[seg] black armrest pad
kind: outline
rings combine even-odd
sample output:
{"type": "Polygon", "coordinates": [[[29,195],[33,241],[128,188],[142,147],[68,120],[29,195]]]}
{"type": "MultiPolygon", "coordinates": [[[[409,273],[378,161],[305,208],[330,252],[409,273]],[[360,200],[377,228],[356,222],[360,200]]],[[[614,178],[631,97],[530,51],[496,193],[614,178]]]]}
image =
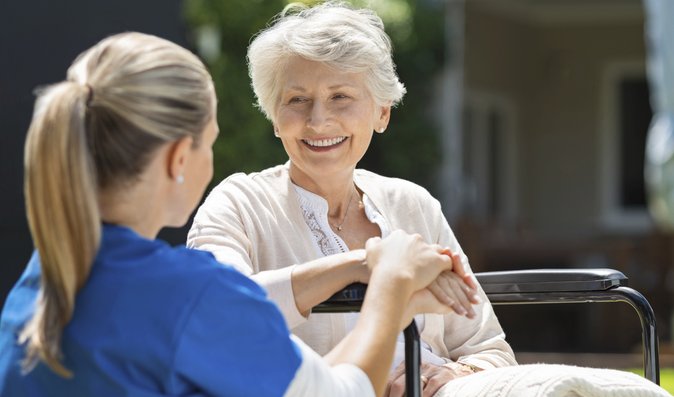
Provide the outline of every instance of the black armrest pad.
{"type": "Polygon", "coordinates": [[[339,291],[325,301],[327,302],[362,302],[365,296],[367,285],[362,283],[354,283],[347,286],[343,289],[339,291]]]}
{"type": "Polygon", "coordinates": [[[476,278],[487,294],[498,293],[525,292],[549,292],[605,290],[617,286],[626,286],[628,279],[623,273],[613,269],[598,268],[596,269],[545,269],[500,271],[475,273],[476,278]]]}
{"type": "MultiPolygon", "coordinates": [[[[604,290],[617,286],[626,286],[628,279],[623,273],[612,269],[596,268],[598,269],[545,269],[501,271],[475,273],[476,278],[487,294],[498,293],[527,292],[538,292],[589,291],[604,290]]],[[[364,298],[367,287],[367,284],[354,283],[339,291],[327,300],[326,303],[353,304],[361,303],[364,298]]]]}
{"type": "Polygon", "coordinates": [[[339,291],[325,301],[319,304],[312,309],[312,312],[317,313],[324,313],[355,312],[359,311],[365,296],[367,284],[355,283],[347,286],[343,289],[339,291]]]}

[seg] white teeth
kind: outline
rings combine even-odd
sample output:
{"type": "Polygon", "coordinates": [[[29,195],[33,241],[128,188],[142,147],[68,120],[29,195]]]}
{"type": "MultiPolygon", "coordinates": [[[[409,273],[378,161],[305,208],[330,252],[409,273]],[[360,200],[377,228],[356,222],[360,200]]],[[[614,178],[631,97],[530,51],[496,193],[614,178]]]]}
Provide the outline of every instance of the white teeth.
{"type": "Polygon", "coordinates": [[[347,138],[345,137],[336,137],[336,138],[317,140],[304,139],[303,142],[304,142],[311,146],[318,147],[325,147],[332,146],[338,144],[342,142],[347,138]]]}

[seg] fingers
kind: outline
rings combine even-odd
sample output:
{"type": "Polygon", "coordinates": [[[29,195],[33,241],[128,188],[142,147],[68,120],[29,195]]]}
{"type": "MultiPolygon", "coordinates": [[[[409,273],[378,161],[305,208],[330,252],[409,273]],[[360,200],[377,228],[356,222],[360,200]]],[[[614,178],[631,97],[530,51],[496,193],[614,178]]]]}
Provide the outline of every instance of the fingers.
{"type": "Polygon", "coordinates": [[[467,285],[474,289],[477,289],[477,283],[472,273],[467,273],[464,266],[459,253],[453,253],[450,249],[445,247],[441,249],[440,253],[450,257],[452,261],[452,271],[453,271],[464,279],[467,285]]]}
{"type": "Polygon", "coordinates": [[[387,397],[403,397],[405,394],[405,377],[404,372],[403,374],[390,381],[388,385],[387,384],[387,389],[385,395],[387,397]]]}
{"type": "Polygon", "coordinates": [[[387,385],[386,390],[384,394],[385,397],[400,397],[404,396],[405,388],[405,361],[402,361],[394,370],[389,377],[389,381],[387,385]]]}
{"type": "Polygon", "coordinates": [[[453,271],[462,277],[466,276],[466,272],[461,260],[460,253],[453,253],[449,248],[445,247],[441,249],[440,253],[447,256],[451,258],[452,262],[452,271],[453,271]]]}
{"type": "MultiPolygon", "coordinates": [[[[478,290],[478,284],[474,274],[470,273],[466,273],[465,268],[461,261],[461,256],[456,253],[451,253],[450,257],[451,256],[453,264],[453,271],[460,276],[461,276],[464,281],[468,286],[474,290],[478,290]]],[[[474,303],[479,303],[478,301],[474,303]]]]}
{"type": "Polygon", "coordinates": [[[406,369],[406,365],[405,361],[401,361],[398,365],[393,371],[390,376],[390,380],[394,380],[401,376],[405,374],[406,369]]]}
{"type": "Polygon", "coordinates": [[[450,370],[442,366],[438,366],[431,364],[426,364],[422,366],[421,384],[422,388],[422,397],[431,397],[435,395],[437,391],[449,381],[455,378],[455,377],[450,370]]]}
{"type": "Polygon", "coordinates": [[[450,305],[455,312],[460,315],[464,315],[470,318],[475,318],[475,312],[472,305],[480,302],[476,296],[477,294],[477,290],[471,288],[466,285],[463,279],[453,272],[443,272],[436,280],[437,285],[452,302],[450,305]]]}
{"type": "Polygon", "coordinates": [[[474,274],[470,273],[472,274],[468,274],[462,278],[465,284],[469,287],[474,290],[478,290],[478,284],[474,274]]]}
{"type": "MultiPolygon", "coordinates": [[[[467,273],[463,264],[461,260],[461,255],[457,253],[453,253],[449,248],[443,248],[441,252],[444,255],[451,257],[452,261],[452,271],[461,277],[466,285],[471,289],[477,291],[478,287],[477,279],[475,277],[473,273],[467,273]]],[[[472,303],[480,303],[479,299],[473,301],[471,298],[472,303]]],[[[477,295],[474,296],[477,298],[477,295]]]]}
{"type": "Polygon", "coordinates": [[[468,310],[470,307],[470,305],[466,306],[466,299],[460,299],[461,291],[456,291],[453,289],[452,282],[447,275],[441,275],[438,279],[438,283],[441,287],[450,297],[451,302],[450,306],[455,313],[461,316],[468,315],[468,310]]]}
{"type": "Polygon", "coordinates": [[[428,377],[423,375],[422,382],[422,397],[433,397],[436,393],[446,382],[442,380],[438,376],[428,377]],[[423,382],[424,377],[426,380],[426,382],[423,382]]]}
{"type": "Polygon", "coordinates": [[[445,291],[440,285],[438,279],[437,279],[427,287],[430,292],[435,296],[437,300],[446,305],[451,307],[456,303],[445,291]]]}
{"type": "MultiPolygon", "coordinates": [[[[420,379],[423,397],[431,397],[435,395],[439,389],[443,387],[448,382],[454,379],[470,374],[472,372],[460,371],[445,365],[436,365],[428,363],[422,363],[420,370],[420,379]]],[[[405,395],[406,382],[405,381],[405,367],[403,362],[392,373],[384,396],[389,397],[401,397],[405,395]]]]}

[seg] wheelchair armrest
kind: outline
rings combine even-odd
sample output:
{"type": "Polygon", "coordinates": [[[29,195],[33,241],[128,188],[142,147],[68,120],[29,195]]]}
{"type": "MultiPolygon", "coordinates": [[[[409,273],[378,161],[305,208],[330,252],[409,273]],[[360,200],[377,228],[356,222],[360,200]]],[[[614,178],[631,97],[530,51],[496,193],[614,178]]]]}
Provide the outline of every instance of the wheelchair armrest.
{"type": "Polygon", "coordinates": [[[343,289],[339,291],[325,301],[313,308],[311,312],[318,313],[352,312],[359,311],[365,296],[367,285],[360,283],[354,283],[347,286],[343,289]]]}
{"type": "MultiPolygon", "coordinates": [[[[627,286],[628,278],[621,272],[613,269],[601,268],[591,269],[539,269],[504,271],[482,272],[475,273],[477,280],[487,294],[512,293],[569,292],[596,291],[602,291],[619,286],[627,286]]],[[[313,312],[350,311],[357,311],[364,300],[367,284],[354,283],[337,292],[327,300],[314,308],[313,312]]]]}
{"type": "Polygon", "coordinates": [[[622,272],[612,269],[600,268],[592,269],[542,269],[486,272],[475,273],[477,280],[487,294],[509,293],[534,292],[569,292],[592,291],[601,291],[620,286],[627,286],[628,279],[622,272]]]}
{"type": "Polygon", "coordinates": [[[364,299],[366,290],[367,288],[367,284],[359,283],[352,283],[336,293],[327,300],[331,302],[360,302],[364,299]]]}

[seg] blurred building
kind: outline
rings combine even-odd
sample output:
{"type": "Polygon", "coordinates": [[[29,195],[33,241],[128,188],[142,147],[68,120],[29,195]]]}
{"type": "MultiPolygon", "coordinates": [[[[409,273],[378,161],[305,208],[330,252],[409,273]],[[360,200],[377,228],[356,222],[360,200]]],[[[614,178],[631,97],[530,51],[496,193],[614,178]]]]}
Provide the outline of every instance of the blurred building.
{"type": "MultiPolygon", "coordinates": [[[[622,271],[630,278],[630,285],[645,294],[656,311],[661,341],[669,340],[674,292],[674,252],[672,235],[657,230],[647,211],[643,173],[645,140],[651,116],[647,78],[643,7],[640,0],[467,0],[462,6],[464,15],[463,62],[463,95],[461,136],[453,138],[461,143],[459,208],[454,219],[456,231],[476,271],[530,268],[611,267],[622,271]]],[[[509,320],[511,308],[500,319],[523,349],[536,349],[537,345],[578,346],[591,349],[625,350],[626,346],[640,347],[640,327],[630,306],[624,305],[619,309],[589,308],[578,312],[576,308],[537,308],[523,313],[540,318],[537,326],[509,320]]],[[[520,318],[521,311],[511,317],[520,318]]]]}
{"type": "MultiPolygon", "coordinates": [[[[458,117],[446,112],[451,153],[445,166],[453,190],[443,200],[459,238],[476,271],[548,267],[613,267],[628,275],[632,286],[646,295],[656,310],[661,341],[670,340],[674,285],[672,236],[658,231],[646,211],[643,184],[643,148],[650,116],[645,68],[644,16],[640,0],[444,0],[448,6],[448,38],[459,55],[450,52],[449,93],[459,93],[458,117]]],[[[103,37],[124,30],[139,30],[187,44],[181,1],[75,0],[68,2],[35,1],[5,2],[0,7],[0,116],[3,128],[0,172],[6,187],[0,214],[0,244],[5,255],[0,280],[0,304],[21,272],[32,250],[23,208],[21,159],[23,143],[33,104],[32,90],[39,85],[61,80],[74,56],[103,37]]],[[[509,338],[518,350],[567,349],[614,351],[639,348],[640,328],[632,309],[626,305],[590,305],[580,310],[573,305],[496,309],[509,338]]],[[[163,236],[172,241],[181,241],[185,230],[163,236]]]]}

